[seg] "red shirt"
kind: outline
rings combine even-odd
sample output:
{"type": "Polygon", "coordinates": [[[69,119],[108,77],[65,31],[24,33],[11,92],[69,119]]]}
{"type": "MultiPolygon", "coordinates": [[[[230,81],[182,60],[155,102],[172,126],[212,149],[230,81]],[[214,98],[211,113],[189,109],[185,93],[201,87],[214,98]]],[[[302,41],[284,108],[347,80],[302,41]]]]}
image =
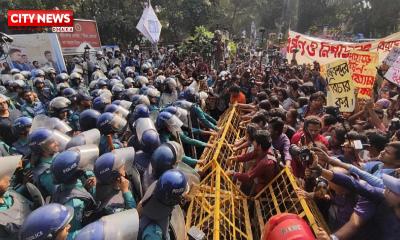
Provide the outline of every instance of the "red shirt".
{"type": "MultiPolygon", "coordinates": [[[[298,144],[303,136],[304,136],[304,134],[303,130],[299,130],[293,135],[291,139],[291,143],[294,144],[298,145],[298,144]]],[[[327,148],[329,145],[328,140],[323,135],[319,134],[313,139],[315,143],[316,142],[320,142],[324,144],[327,148]]],[[[307,141],[306,144],[307,145],[311,143],[311,141],[307,141]]]]}
{"type": "Polygon", "coordinates": [[[246,98],[245,94],[244,94],[241,92],[239,92],[239,94],[235,96],[231,95],[230,99],[230,103],[232,104],[237,103],[246,104],[246,98]]]}
{"type": "Polygon", "coordinates": [[[233,177],[237,179],[243,183],[247,183],[254,180],[256,186],[255,189],[257,193],[263,189],[277,174],[278,172],[277,162],[272,152],[269,152],[265,155],[261,157],[257,158],[256,154],[253,152],[243,154],[237,157],[237,161],[241,162],[245,162],[250,161],[255,159],[256,162],[248,172],[242,173],[235,172],[233,177]]]}

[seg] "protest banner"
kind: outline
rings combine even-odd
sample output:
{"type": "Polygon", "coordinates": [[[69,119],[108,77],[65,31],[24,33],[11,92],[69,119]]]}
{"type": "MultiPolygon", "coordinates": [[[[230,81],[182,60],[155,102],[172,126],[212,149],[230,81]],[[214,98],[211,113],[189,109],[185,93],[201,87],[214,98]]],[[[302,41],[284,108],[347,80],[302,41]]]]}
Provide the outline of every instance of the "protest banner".
{"type": "Polygon", "coordinates": [[[62,50],[64,55],[72,55],[84,53],[86,46],[90,47],[91,51],[96,50],[94,51],[101,50],[101,43],[96,21],[92,20],[74,19],[74,33],[57,33],[62,50]]]}
{"type": "Polygon", "coordinates": [[[149,4],[146,8],[145,8],[141,17],[136,27],[152,44],[157,44],[159,40],[162,26],[155,13],[155,12],[150,3],[149,4]]]}
{"type": "Polygon", "coordinates": [[[400,55],[400,47],[395,47],[393,48],[392,48],[388,55],[386,57],[384,61],[388,66],[392,66],[395,61],[397,60],[400,55]]]}
{"type": "Polygon", "coordinates": [[[66,69],[66,68],[59,42],[55,33],[40,33],[38,34],[24,34],[10,35],[14,40],[10,46],[9,51],[9,55],[7,61],[13,68],[17,68],[21,70],[31,71],[34,67],[32,62],[37,61],[40,67],[52,67],[56,70],[57,74],[66,69]]]}
{"type": "Polygon", "coordinates": [[[384,76],[387,80],[397,85],[398,86],[400,86],[400,56],[395,60],[392,65],[389,69],[384,76]]]}
{"type": "Polygon", "coordinates": [[[377,53],[358,51],[350,51],[348,59],[348,63],[352,79],[355,85],[358,90],[358,98],[365,99],[371,99],[373,91],[372,90],[375,81],[376,73],[376,67],[378,63],[378,55],[377,53]]]}
{"type": "Polygon", "coordinates": [[[326,77],[328,82],[327,105],[330,106],[337,106],[341,112],[353,112],[355,107],[355,100],[354,85],[351,76],[349,66],[346,60],[339,60],[325,65],[326,71],[326,77]]]}
{"type": "Polygon", "coordinates": [[[289,35],[287,45],[287,59],[291,59],[296,48],[299,51],[296,56],[296,59],[299,64],[312,64],[315,60],[321,64],[326,64],[335,60],[336,59],[345,59],[349,57],[349,52],[355,50],[364,51],[368,51],[376,53],[379,55],[379,65],[385,58],[393,47],[400,47],[400,32],[395,33],[387,37],[370,42],[360,43],[355,43],[336,41],[312,37],[292,31],[289,31],[289,35]]]}

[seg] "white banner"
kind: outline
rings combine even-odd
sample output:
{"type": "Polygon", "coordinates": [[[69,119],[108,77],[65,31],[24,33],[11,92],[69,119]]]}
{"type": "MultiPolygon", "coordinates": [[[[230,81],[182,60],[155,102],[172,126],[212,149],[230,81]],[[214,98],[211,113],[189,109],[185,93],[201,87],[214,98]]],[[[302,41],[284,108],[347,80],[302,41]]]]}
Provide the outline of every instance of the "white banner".
{"type": "Polygon", "coordinates": [[[159,40],[160,35],[162,26],[156,15],[154,10],[151,5],[150,3],[144,10],[140,20],[136,27],[152,44],[156,44],[159,40]]]}
{"type": "Polygon", "coordinates": [[[297,49],[296,59],[299,64],[308,63],[312,64],[315,60],[321,64],[326,64],[338,59],[347,59],[350,51],[354,50],[375,52],[379,54],[379,65],[385,58],[393,47],[400,47],[400,32],[391,35],[371,42],[359,43],[353,43],[330,40],[312,37],[299,33],[293,31],[289,31],[289,36],[287,44],[287,58],[291,61],[295,49],[297,49]]]}

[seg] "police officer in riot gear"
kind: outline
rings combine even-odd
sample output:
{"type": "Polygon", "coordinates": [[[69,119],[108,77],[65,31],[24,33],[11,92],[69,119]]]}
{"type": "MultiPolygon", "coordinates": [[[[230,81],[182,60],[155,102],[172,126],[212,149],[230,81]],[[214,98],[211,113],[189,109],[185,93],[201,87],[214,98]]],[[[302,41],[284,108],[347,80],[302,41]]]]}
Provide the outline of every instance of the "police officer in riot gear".
{"type": "Polygon", "coordinates": [[[70,114],[71,101],[65,97],[57,97],[53,99],[52,99],[49,104],[48,111],[50,116],[55,117],[69,124],[69,120],[68,118],[70,114]]]}
{"type": "Polygon", "coordinates": [[[107,96],[104,94],[94,98],[93,103],[93,109],[94,109],[102,113],[104,112],[104,108],[109,104],[111,103],[111,97],[107,96]]]}
{"type": "Polygon", "coordinates": [[[93,109],[88,109],[79,114],[79,123],[80,129],[81,131],[85,131],[96,128],[97,120],[100,115],[101,115],[100,112],[97,111],[93,109]]]}
{"type": "Polygon", "coordinates": [[[96,126],[100,131],[102,135],[100,141],[100,154],[112,151],[114,149],[123,147],[122,142],[118,138],[117,134],[122,132],[126,129],[127,123],[126,119],[115,113],[105,112],[99,116],[97,122],[96,126]]]}
{"type": "Polygon", "coordinates": [[[160,107],[164,107],[170,105],[176,101],[178,99],[177,84],[176,80],[174,78],[168,77],[164,82],[164,90],[160,98],[160,107]]]}
{"type": "Polygon", "coordinates": [[[85,145],[83,146],[73,147],[57,155],[51,165],[51,170],[55,183],[59,184],[52,195],[52,202],[61,204],[74,208],[74,216],[71,222],[71,231],[76,231],[81,229],[84,219],[83,219],[89,211],[95,209],[96,203],[91,194],[87,190],[94,192],[91,188],[95,186],[94,178],[90,179],[85,175],[85,171],[92,170],[95,161],[99,155],[99,151],[97,145],[85,145]],[[84,187],[85,183],[88,190],[84,187]]]}
{"type": "Polygon", "coordinates": [[[0,239],[17,239],[19,231],[26,217],[30,214],[31,210],[32,203],[27,199],[23,196],[12,189],[10,185],[11,179],[13,175],[21,160],[21,155],[17,156],[0,157],[1,164],[0,173],[0,239]]]}
{"type": "Polygon", "coordinates": [[[97,180],[96,191],[96,200],[101,203],[99,209],[102,215],[107,215],[122,211],[129,209],[136,208],[136,202],[132,194],[131,189],[132,188],[126,172],[132,163],[135,156],[135,150],[131,147],[116,149],[114,151],[104,154],[97,159],[94,166],[94,172],[97,180]]]}
{"type": "Polygon", "coordinates": [[[34,91],[41,102],[45,104],[46,105],[49,103],[54,96],[49,88],[45,86],[45,82],[43,78],[39,77],[37,77],[33,79],[34,91]]]}
{"type": "Polygon", "coordinates": [[[70,76],[70,86],[77,91],[85,92],[85,93],[89,94],[88,90],[84,84],[83,81],[84,80],[80,73],[74,72],[72,72],[70,76]]]}
{"type": "Polygon", "coordinates": [[[182,143],[192,145],[199,147],[211,147],[211,145],[196,139],[191,138],[180,128],[183,126],[183,122],[178,118],[174,115],[168,112],[164,111],[159,114],[156,123],[157,128],[160,134],[161,142],[166,142],[170,140],[178,141],[182,141],[182,143]]]}
{"type": "Polygon", "coordinates": [[[198,95],[193,88],[188,88],[183,92],[182,97],[183,98],[179,100],[174,103],[174,105],[185,109],[189,111],[191,123],[192,127],[197,128],[201,127],[200,126],[200,122],[205,126],[210,129],[217,130],[216,123],[217,125],[217,121],[209,115],[202,110],[198,105],[199,97],[198,95]]]}
{"type": "Polygon", "coordinates": [[[19,240],[40,240],[55,239],[60,240],[73,239],[77,232],[70,232],[70,223],[74,215],[74,209],[68,206],[64,206],[60,204],[52,203],[53,204],[46,205],[39,208],[34,211],[27,217],[22,226],[19,235],[19,240]]]}
{"type": "Polygon", "coordinates": [[[70,77],[67,73],[61,73],[57,75],[55,79],[56,84],[63,83],[68,83],[69,85],[69,81],[70,77]]]}
{"type": "Polygon", "coordinates": [[[32,125],[32,119],[24,116],[25,117],[20,117],[16,119],[13,123],[13,131],[18,137],[17,141],[13,143],[12,147],[13,146],[18,154],[22,154],[24,157],[29,156],[31,152],[29,147],[28,140],[28,136],[30,129],[32,125]]]}
{"type": "Polygon", "coordinates": [[[164,173],[168,170],[175,168],[181,170],[185,175],[190,186],[191,184],[200,182],[200,176],[196,173],[194,169],[189,166],[186,162],[191,163],[194,161],[196,164],[196,160],[191,158],[184,155],[184,151],[182,146],[178,142],[170,141],[159,146],[153,153],[151,157],[151,165],[146,170],[144,174],[143,181],[143,189],[146,191],[148,187],[164,173]]]}
{"type": "Polygon", "coordinates": [[[40,127],[32,130],[28,137],[29,146],[31,150],[30,164],[31,165],[27,168],[32,170],[33,176],[33,181],[45,197],[50,195],[54,192],[55,188],[55,184],[54,184],[50,169],[51,163],[52,165],[54,155],[65,148],[66,144],[70,141],[70,138],[66,135],[56,130],[52,130],[40,127]]]}
{"type": "Polygon", "coordinates": [[[133,116],[133,118],[137,118],[133,124],[133,135],[129,142],[138,150],[142,150],[147,153],[152,153],[160,144],[159,135],[153,122],[148,115],[148,108],[144,105],[138,105],[135,109],[133,116]]]}
{"type": "MultiPolygon", "coordinates": [[[[148,240],[158,240],[156,239],[165,240],[170,239],[170,232],[169,230],[171,218],[175,218],[175,213],[180,212],[174,209],[179,208],[179,204],[184,198],[184,194],[189,190],[186,178],[184,174],[178,170],[172,169],[174,170],[169,170],[162,174],[160,178],[150,186],[145,195],[139,204],[138,208],[140,213],[139,234],[139,239],[148,240]]],[[[183,218],[183,215],[177,215],[183,218]]],[[[175,239],[179,239],[179,237],[175,237],[175,239]]],[[[184,225],[184,220],[182,221],[184,225]]]]}

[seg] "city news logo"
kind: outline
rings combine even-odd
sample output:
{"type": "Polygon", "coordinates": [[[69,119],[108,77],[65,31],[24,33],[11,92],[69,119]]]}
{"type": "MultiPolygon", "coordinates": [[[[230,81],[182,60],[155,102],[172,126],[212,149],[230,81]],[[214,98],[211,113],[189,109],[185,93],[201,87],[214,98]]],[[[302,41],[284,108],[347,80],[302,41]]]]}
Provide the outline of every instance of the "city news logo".
{"type": "Polygon", "coordinates": [[[48,27],[50,27],[53,32],[74,32],[73,21],[73,10],[8,10],[7,14],[8,18],[8,27],[15,29],[30,29],[34,28],[41,29],[48,27]]]}

